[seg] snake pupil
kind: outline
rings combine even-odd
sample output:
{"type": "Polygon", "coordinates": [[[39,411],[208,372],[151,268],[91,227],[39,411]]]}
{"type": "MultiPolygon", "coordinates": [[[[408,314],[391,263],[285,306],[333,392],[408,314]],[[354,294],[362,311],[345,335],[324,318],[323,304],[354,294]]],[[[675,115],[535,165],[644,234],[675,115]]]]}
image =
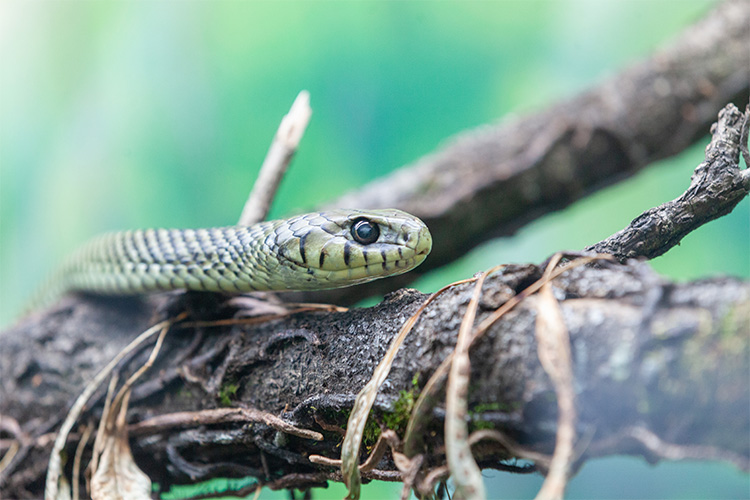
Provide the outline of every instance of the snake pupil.
{"type": "Polygon", "coordinates": [[[353,237],[358,243],[366,245],[377,241],[380,233],[378,225],[373,223],[367,219],[362,218],[355,221],[352,226],[351,233],[353,237]]]}

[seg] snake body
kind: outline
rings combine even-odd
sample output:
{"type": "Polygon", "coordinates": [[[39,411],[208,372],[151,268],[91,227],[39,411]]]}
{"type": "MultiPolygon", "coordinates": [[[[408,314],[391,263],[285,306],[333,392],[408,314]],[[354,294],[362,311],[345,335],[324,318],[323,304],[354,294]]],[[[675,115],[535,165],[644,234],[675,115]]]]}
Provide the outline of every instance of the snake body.
{"type": "Polygon", "coordinates": [[[68,291],[81,291],[102,294],[137,294],[178,289],[236,293],[266,290],[311,290],[344,287],[406,272],[420,264],[431,250],[432,240],[426,225],[419,219],[399,210],[335,210],[299,215],[286,219],[261,222],[254,225],[201,229],[152,229],[115,232],[96,237],[73,254],[63,265],[46,290],[46,295],[55,296],[68,291]]]}

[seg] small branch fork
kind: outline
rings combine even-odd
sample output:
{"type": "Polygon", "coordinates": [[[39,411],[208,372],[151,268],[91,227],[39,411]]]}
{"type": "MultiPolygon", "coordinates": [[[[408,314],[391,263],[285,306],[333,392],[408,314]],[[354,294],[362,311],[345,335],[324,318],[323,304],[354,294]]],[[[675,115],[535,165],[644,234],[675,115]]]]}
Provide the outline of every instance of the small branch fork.
{"type": "Polygon", "coordinates": [[[629,226],[597,244],[587,247],[586,251],[611,254],[622,262],[631,258],[654,258],[663,254],[676,245],[688,234],[704,224],[731,212],[750,192],[750,171],[747,167],[742,171],[739,164],[740,152],[747,152],[747,132],[750,121],[750,106],[743,114],[732,104],[728,104],[719,114],[718,122],[712,126],[713,137],[706,149],[705,161],[696,168],[689,187],[683,194],[674,200],[645,212],[633,220],[629,226]]]}

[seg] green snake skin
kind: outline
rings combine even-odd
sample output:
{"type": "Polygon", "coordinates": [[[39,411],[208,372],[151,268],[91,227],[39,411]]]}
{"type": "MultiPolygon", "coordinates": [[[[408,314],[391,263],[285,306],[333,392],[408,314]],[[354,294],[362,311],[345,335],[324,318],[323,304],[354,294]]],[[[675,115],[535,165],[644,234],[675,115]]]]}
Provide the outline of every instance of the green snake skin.
{"type": "Polygon", "coordinates": [[[343,287],[405,272],[419,265],[431,250],[432,240],[428,229],[422,221],[402,211],[389,210],[334,210],[295,216],[288,219],[262,222],[248,227],[239,226],[203,229],[151,229],[108,233],[94,239],[82,247],[67,260],[46,290],[45,295],[56,296],[68,291],[82,291],[103,294],[135,294],[180,289],[235,293],[268,290],[312,290],[343,287]],[[359,242],[353,228],[365,221],[365,236],[377,238],[371,243],[359,242]]]}

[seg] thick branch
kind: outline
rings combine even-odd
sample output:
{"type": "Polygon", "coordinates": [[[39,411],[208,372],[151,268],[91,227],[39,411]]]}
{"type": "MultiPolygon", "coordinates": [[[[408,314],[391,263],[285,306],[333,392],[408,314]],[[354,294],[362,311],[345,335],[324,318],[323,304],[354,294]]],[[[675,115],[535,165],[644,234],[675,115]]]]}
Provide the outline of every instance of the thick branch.
{"type": "Polygon", "coordinates": [[[663,158],[678,153],[707,133],[719,110],[730,101],[744,108],[750,94],[750,59],[746,56],[750,40],[750,2],[731,0],[722,3],[668,46],[576,97],[531,115],[505,118],[502,122],[460,134],[438,151],[333,202],[328,206],[373,208],[398,207],[423,219],[429,226],[435,241],[439,241],[428,260],[414,272],[389,280],[316,295],[315,300],[337,303],[350,303],[366,296],[381,293],[406,285],[421,274],[463,256],[471,248],[493,237],[511,234],[530,221],[552,211],[558,210],[663,158]]]}
{"type": "MultiPolygon", "coordinates": [[[[375,308],[338,313],[304,313],[258,325],[219,327],[199,326],[171,331],[156,365],[133,393],[130,422],[184,412],[133,428],[133,451],[140,466],[164,485],[218,476],[253,475],[280,487],[311,485],[339,477],[335,469],[308,461],[310,453],[338,459],[341,427],[355,397],[401,324],[426,298],[414,291],[400,291],[375,308]],[[261,410],[325,435],[321,442],[284,431],[281,423],[261,410]],[[247,412],[202,411],[228,405],[248,408],[247,412]],[[199,412],[197,426],[188,412],[199,412]]],[[[690,31],[679,43],[591,92],[546,112],[473,134],[412,168],[358,194],[358,205],[397,205],[425,218],[439,244],[428,261],[438,266],[491,234],[509,232],[537,214],[564,205],[602,184],[686,146],[712,118],[720,103],[747,92],[748,70],[744,56],[732,59],[747,40],[750,6],[728,1],[690,31]]],[[[592,438],[582,457],[629,452],[653,459],[682,457],[724,459],[747,469],[750,451],[744,437],[750,432],[748,365],[750,346],[750,283],[725,278],[678,285],[659,279],[643,264],[576,269],[555,284],[572,342],[579,416],[577,435],[592,438]]],[[[77,296],[0,334],[0,453],[20,447],[0,476],[1,496],[38,496],[53,433],[84,383],[138,333],[153,323],[160,299],[107,299],[77,296]]],[[[503,467],[504,457],[551,452],[556,421],[554,392],[536,357],[534,296],[493,327],[471,351],[471,425],[491,426],[505,438],[498,443],[481,442],[472,449],[482,467],[503,467]]],[[[466,286],[453,289],[430,306],[404,345],[378,401],[376,419],[403,434],[400,420],[387,419],[402,391],[418,390],[455,345],[455,337],[471,289],[466,286]],[[418,373],[419,387],[411,385],[418,373]]],[[[738,173],[734,112],[726,111],[688,192],[665,209],[678,240],[697,223],[716,217],[737,203],[725,193],[747,193],[746,173],[738,173]],[[725,175],[732,160],[734,175],[725,175]]],[[[540,276],[540,269],[532,265],[510,267],[486,282],[480,304],[479,320],[540,276]]],[[[626,257],[632,248],[668,248],[663,232],[625,231],[608,241],[607,251],[626,257]]],[[[214,295],[189,294],[179,304],[203,321],[231,317],[236,311],[214,295]]],[[[440,439],[443,414],[438,407],[424,432],[437,432],[423,451],[426,467],[444,463],[440,439]]],[[[390,454],[362,477],[399,480],[390,454]]],[[[101,397],[90,403],[89,418],[101,413],[101,397]]],[[[122,370],[132,372],[146,354],[140,353],[122,370]]]]}
{"type": "MultiPolygon", "coordinates": [[[[129,415],[132,422],[177,411],[197,411],[229,404],[271,412],[296,425],[323,433],[323,442],[280,434],[266,423],[244,425],[239,415],[218,424],[215,417],[196,427],[186,426],[184,418],[174,425],[152,426],[150,435],[141,428],[132,441],[137,463],[162,485],[220,476],[253,475],[267,481],[307,472],[307,485],[335,475],[333,469],[308,462],[309,453],[338,458],[342,427],[355,395],[367,381],[393,335],[426,296],[405,290],[374,308],[338,313],[305,313],[260,325],[171,331],[149,379],[136,388],[129,415]]],[[[749,356],[750,284],[732,279],[717,279],[686,284],[669,283],[655,276],[645,264],[575,269],[554,284],[571,337],[580,417],[578,435],[592,437],[584,456],[629,453],[655,459],[651,436],[688,453],[729,460],[747,469],[750,450],[744,437],[750,432],[749,356]]],[[[20,423],[20,441],[25,447],[5,477],[4,495],[37,494],[51,440],[43,436],[54,429],[73,397],[98,368],[151,320],[152,308],[146,303],[77,297],[44,316],[30,319],[0,336],[1,413],[20,423]]],[[[549,453],[554,439],[556,408],[553,388],[537,360],[534,332],[536,299],[533,295],[497,324],[472,349],[470,408],[485,407],[472,421],[485,423],[525,448],[549,453]]],[[[417,374],[421,385],[454,347],[457,329],[472,288],[465,284],[445,294],[430,306],[402,348],[376,405],[379,415],[390,412],[400,392],[413,390],[412,379],[417,374]]],[[[480,303],[479,320],[541,275],[537,266],[514,266],[487,280],[480,303]]],[[[437,438],[429,438],[425,464],[442,464],[441,412],[438,408],[425,432],[437,431],[437,438]]],[[[484,467],[500,467],[500,460],[514,454],[501,446],[484,443],[474,450],[484,467]]],[[[396,470],[387,455],[376,468],[378,474],[396,470]]]]}

